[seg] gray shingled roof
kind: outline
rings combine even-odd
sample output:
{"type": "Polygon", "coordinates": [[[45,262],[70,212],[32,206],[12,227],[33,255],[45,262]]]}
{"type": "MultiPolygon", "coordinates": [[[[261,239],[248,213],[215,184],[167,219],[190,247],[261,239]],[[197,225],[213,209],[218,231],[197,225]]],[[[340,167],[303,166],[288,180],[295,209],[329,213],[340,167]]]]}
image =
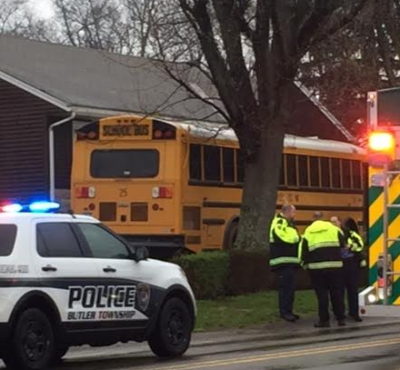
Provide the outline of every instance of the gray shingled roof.
{"type": "MultiPolygon", "coordinates": [[[[189,120],[207,120],[213,122],[223,122],[222,117],[209,105],[198,99],[194,99],[165,72],[162,63],[143,58],[113,54],[98,50],[47,43],[11,36],[0,35],[0,77],[50,101],[64,109],[77,112],[83,115],[92,110],[94,116],[108,115],[112,112],[129,112],[164,116],[162,117],[189,120]]],[[[325,119],[324,126],[328,122],[351,142],[352,136],[334,116],[314,98],[304,87],[297,85],[300,91],[310,100],[325,119]]],[[[186,74],[186,79],[194,91],[201,96],[215,96],[215,92],[208,82],[192,69],[189,79],[186,74]]],[[[311,132],[313,136],[319,132],[311,132]]],[[[303,134],[310,135],[309,131],[303,134]]]]}
{"type": "MultiPolygon", "coordinates": [[[[76,106],[119,111],[123,112],[152,113],[156,112],[169,117],[201,119],[210,115],[213,111],[210,106],[196,99],[191,99],[185,89],[172,80],[163,69],[161,63],[142,58],[118,55],[92,49],[79,48],[35,41],[9,36],[0,36],[0,71],[63,102],[67,107],[76,106]]],[[[198,75],[195,82],[199,84],[198,75]]]]}

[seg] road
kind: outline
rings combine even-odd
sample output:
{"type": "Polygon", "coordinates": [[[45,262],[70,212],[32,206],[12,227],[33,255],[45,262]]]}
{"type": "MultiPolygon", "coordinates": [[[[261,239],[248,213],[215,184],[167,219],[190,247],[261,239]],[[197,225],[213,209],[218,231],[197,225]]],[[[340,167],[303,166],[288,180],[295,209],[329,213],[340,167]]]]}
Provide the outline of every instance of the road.
{"type": "Polygon", "coordinates": [[[214,342],[211,334],[210,340],[193,345],[185,356],[177,360],[171,360],[165,361],[157,359],[150,353],[146,344],[121,344],[109,347],[93,348],[85,347],[73,349],[68,353],[64,362],[56,369],[65,370],[136,370],[141,369],[164,370],[213,369],[224,370],[228,369],[265,370],[295,370],[299,369],[328,370],[400,370],[400,325],[380,329],[374,328],[359,330],[340,330],[330,329],[323,335],[316,337],[299,337],[294,335],[289,338],[282,338],[278,340],[260,336],[252,338],[227,339],[225,343],[214,342]]]}

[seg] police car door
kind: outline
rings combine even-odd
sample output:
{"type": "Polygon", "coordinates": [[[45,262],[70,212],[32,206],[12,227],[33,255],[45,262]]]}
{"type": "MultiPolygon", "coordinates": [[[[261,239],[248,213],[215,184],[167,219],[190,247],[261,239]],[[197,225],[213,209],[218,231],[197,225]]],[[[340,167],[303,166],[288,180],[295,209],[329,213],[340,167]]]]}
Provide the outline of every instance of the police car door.
{"type": "Polygon", "coordinates": [[[85,239],[104,281],[104,291],[103,296],[108,297],[98,301],[99,319],[106,320],[124,321],[124,325],[128,327],[132,325],[136,328],[142,324],[146,325],[147,317],[136,309],[136,293],[138,278],[134,268],[135,262],[130,259],[130,253],[125,243],[100,224],[80,222],[76,224],[85,239]]]}
{"type": "Polygon", "coordinates": [[[84,248],[72,226],[70,219],[56,218],[36,219],[33,226],[34,236],[31,240],[36,240],[36,251],[34,255],[37,274],[41,277],[42,289],[56,304],[60,312],[62,321],[67,324],[67,328],[72,330],[80,328],[84,329],[86,325],[90,326],[90,322],[96,320],[96,313],[92,306],[95,296],[99,275],[97,267],[87,255],[84,248]]]}

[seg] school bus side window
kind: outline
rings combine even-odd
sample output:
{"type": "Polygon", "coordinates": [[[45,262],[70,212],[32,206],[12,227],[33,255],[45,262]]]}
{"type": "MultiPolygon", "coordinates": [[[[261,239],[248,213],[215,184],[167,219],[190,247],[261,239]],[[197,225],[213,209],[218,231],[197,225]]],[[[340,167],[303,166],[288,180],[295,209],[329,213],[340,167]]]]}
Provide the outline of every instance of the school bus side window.
{"type": "Polygon", "coordinates": [[[191,144],[190,147],[190,165],[189,163],[190,180],[196,180],[200,181],[202,180],[201,169],[201,145],[195,144],[191,144]]]}
{"type": "Polygon", "coordinates": [[[313,187],[319,187],[320,185],[320,173],[319,158],[314,156],[310,156],[309,158],[310,162],[310,186],[313,187]]]}
{"type": "Polygon", "coordinates": [[[331,165],[332,183],[332,187],[337,188],[341,188],[341,181],[340,160],[337,158],[331,158],[331,165]]]}
{"type": "Polygon", "coordinates": [[[362,187],[361,173],[362,169],[362,163],[359,161],[355,160],[351,160],[352,173],[353,187],[353,188],[357,189],[361,189],[362,187]]]}
{"type": "Polygon", "coordinates": [[[221,156],[220,147],[206,145],[208,146],[204,146],[204,176],[206,181],[221,181],[221,156]]]}
{"type": "Polygon", "coordinates": [[[325,157],[320,157],[320,162],[322,187],[329,188],[331,187],[331,183],[330,179],[331,177],[330,164],[330,159],[325,157]]]}
{"type": "Polygon", "coordinates": [[[237,182],[241,184],[243,183],[244,179],[244,158],[242,153],[240,150],[236,150],[236,158],[237,176],[237,182]]]}
{"type": "Polygon", "coordinates": [[[296,156],[292,154],[288,154],[286,155],[287,167],[287,185],[290,186],[296,186],[298,185],[297,176],[297,163],[296,156]]]}
{"type": "Polygon", "coordinates": [[[342,167],[342,182],[343,188],[349,189],[352,188],[351,173],[350,165],[350,161],[346,159],[342,159],[341,161],[342,167]]]}
{"type": "Polygon", "coordinates": [[[299,185],[302,187],[307,187],[309,186],[309,182],[308,180],[309,176],[308,157],[303,155],[299,155],[298,158],[298,163],[299,185]]]}
{"type": "Polygon", "coordinates": [[[223,182],[226,183],[232,183],[235,181],[234,176],[234,150],[230,148],[223,148],[223,182]]]}

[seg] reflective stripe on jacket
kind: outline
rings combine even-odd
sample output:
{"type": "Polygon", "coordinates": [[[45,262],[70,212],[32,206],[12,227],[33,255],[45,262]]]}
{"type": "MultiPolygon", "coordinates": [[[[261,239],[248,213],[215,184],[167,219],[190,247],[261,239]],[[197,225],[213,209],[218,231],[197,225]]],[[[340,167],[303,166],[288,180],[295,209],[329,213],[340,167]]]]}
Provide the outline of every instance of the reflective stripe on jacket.
{"type": "Polygon", "coordinates": [[[354,252],[362,252],[364,247],[364,243],[360,235],[354,231],[350,230],[349,232],[349,236],[347,240],[347,244],[349,245],[351,251],[354,252]]]}
{"type": "Polygon", "coordinates": [[[271,224],[269,236],[270,244],[270,260],[269,262],[271,267],[279,267],[289,265],[294,265],[298,266],[300,264],[299,245],[300,238],[296,229],[286,218],[281,215],[276,215],[271,224]]]}
{"type": "Polygon", "coordinates": [[[362,237],[356,232],[350,229],[349,234],[349,235],[347,239],[347,244],[350,248],[351,251],[354,252],[359,259],[360,263],[360,267],[365,267],[367,266],[367,262],[362,252],[363,252],[364,248],[364,243],[362,237]]]}
{"type": "Polygon", "coordinates": [[[341,256],[341,249],[344,245],[343,239],[343,235],[340,229],[331,223],[326,221],[317,220],[312,223],[305,231],[301,245],[303,260],[307,268],[314,270],[337,268],[343,268],[343,262],[341,256]]]}

